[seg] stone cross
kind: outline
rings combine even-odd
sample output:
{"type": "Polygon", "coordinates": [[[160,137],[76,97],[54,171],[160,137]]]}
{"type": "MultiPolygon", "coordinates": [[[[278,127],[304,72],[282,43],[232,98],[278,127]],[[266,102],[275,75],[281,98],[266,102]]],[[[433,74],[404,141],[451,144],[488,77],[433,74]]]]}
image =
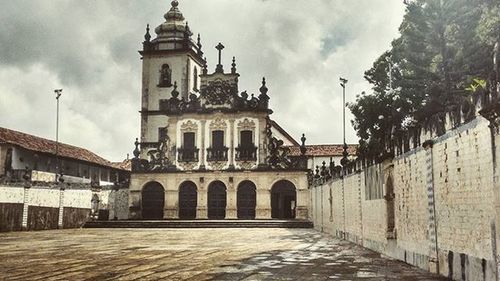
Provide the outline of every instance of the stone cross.
{"type": "Polygon", "coordinates": [[[220,43],[215,47],[218,51],[218,64],[216,68],[216,72],[219,73],[223,73],[223,67],[221,63],[221,54],[223,49],[225,48],[223,44],[222,46],[222,43],[220,43]]]}

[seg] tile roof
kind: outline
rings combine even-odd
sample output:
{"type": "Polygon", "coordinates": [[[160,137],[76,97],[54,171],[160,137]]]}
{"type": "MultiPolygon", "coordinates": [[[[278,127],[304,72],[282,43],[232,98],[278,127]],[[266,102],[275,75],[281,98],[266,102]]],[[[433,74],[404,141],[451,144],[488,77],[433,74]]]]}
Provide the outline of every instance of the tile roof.
{"type": "MultiPolygon", "coordinates": [[[[56,143],[55,141],[20,132],[0,127],[0,143],[5,143],[13,145],[36,152],[55,155],[56,143]]],[[[116,169],[123,169],[122,167],[116,166],[111,162],[86,149],[70,145],[63,143],[59,143],[59,151],[58,155],[61,157],[74,159],[116,169]]]]}
{"type": "Polygon", "coordinates": [[[120,162],[113,162],[111,163],[115,168],[124,170],[131,171],[132,163],[131,159],[125,159],[124,161],[120,162]]]}
{"type": "MultiPolygon", "coordinates": [[[[309,156],[342,156],[343,150],[343,144],[324,144],[322,145],[306,145],[307,150],[306,155],[309,156]]],[[[290,150],[290,156],[300,156],[300,146],[289,146],[290,150]]],[[[358,145],[350,144],[349,143],[348,148],[349,155],[355,155],[358,145]]]]}

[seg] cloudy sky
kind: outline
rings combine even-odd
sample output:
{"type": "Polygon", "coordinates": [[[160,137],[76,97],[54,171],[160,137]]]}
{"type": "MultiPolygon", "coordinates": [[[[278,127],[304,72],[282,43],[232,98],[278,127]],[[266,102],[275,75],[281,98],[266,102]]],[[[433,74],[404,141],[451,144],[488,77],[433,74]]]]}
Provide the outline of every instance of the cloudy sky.
{"type": "MultiPolygon", "coordinates": [[[[133,142],[140,132],[139,108],[140,100],[141,63],[139,54],[146,24],[150,23],[153,28],[164,21],[163,14],[170,8],[170,0],[19,0],[3,2],[0,17],[0,126],[9,128],[48,138],[55,138],[55,97],[53,89],[64,88],[61,101],[60,141],[87,148],[110,160],[122,161],[133,149],[133,142]]],[[[217,52],[214,47],[220,40],[226,47],[223,54],[226,70],[230,68],[230,58],[236,55],[240,80],[240,89],[257,94],[262,76],[267,78],[274,119],[298,139],[302,132],[306,133],[309,144],[342,143],[342,92],[338,82],[339,76],[348,78],[347,101],[354,101],[355,95],[371,87],[363,79],[363,73],[379,55],[390,47],[390,41],[398,35],[398,28],[404,13],[403,0],[180,0],[180,8],[194,33],[200,33],[210,69],[214,69],[217,52]]],[[[357,138],[349,123],[346,141],[356,143],[357,138]]]]}

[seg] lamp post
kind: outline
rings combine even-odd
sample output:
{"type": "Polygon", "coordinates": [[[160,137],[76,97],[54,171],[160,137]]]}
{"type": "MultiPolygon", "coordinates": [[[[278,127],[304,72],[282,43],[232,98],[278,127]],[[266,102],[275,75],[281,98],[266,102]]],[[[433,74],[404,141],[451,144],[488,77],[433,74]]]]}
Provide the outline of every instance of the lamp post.
{"type": "Polygon", "coordinates": [[[60,173],[59,160],[59,143],[58,139],[59,127],[59,99],[62,94],[62,89],[55,89],[54,91],[56,95],[56,101],[57,105],[56,114],[56,147],[55,151],[56,157],[56,182],[58,182],[58,177],[60,173]]]}
{"type": "Polygon", "coordinates": [[[348,153],[347,151],[348,147],[346,143],[346,136],[345,129],[346,125],[345,122],[345,109],[346,105],[345,98],[345,91],[346,85],[348,81],[347,79],[340,77],[340,84],[343,90],[343,157],[341,160],[341,164],[344,168],[347,164],[348,158],[347,160],[348,153]]]}

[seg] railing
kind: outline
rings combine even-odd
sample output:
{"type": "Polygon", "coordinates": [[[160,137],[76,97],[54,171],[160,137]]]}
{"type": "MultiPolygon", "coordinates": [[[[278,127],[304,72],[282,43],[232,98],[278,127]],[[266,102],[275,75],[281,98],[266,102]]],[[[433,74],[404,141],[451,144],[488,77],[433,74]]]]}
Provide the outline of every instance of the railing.
{"type": "Polygon", "coordinates": [[[257,159],[257,147],[253,145],[251,146],[240,146],[235,148],[236,154],[236,160],[243,161],[256,161],[257,159]]]}
{"type": "Polygon", "coordinates": [[[198,162],[199,156],[199,149],[195,147],[191,148],[182,148],[182,147],[178,149],[179,156],[178,159],[179,162],[198,162]]]}
{"type": "Polygon", "coordinates": [[[207,160],[210,161],[227,161],[228,159],[228,147],[222,147],[216,148],[210,147],[212,148],[207,148],[207,160]]]}

